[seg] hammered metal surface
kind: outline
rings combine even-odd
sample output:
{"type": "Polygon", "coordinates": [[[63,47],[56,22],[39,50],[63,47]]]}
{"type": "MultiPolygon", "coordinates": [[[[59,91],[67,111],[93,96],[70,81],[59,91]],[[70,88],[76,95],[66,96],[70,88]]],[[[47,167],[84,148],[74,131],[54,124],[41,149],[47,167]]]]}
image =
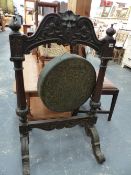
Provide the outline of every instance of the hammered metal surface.
{"type": "Polygon", "coordinates": [[[73,54],[64,54],[63,56],[55,58],[48,63],[41,72],[39,77],[38,84],[38,93],[41,99],[46,106],[50,109],[54,111],[64,112],[69,111],[71,111],[77,108],[83,104],[91,95],[96,83],[96,74],[94,69],[92,65],[87,61],[81,57],[77,55],[73,54]]]}

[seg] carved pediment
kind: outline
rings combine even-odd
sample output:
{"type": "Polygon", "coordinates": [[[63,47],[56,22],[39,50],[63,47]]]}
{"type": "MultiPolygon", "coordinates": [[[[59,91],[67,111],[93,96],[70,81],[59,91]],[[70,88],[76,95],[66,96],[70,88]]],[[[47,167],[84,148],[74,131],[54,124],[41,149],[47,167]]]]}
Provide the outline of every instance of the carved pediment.
{"type": "Polygon", "coordinates": [[[91,21],[86,17],[80,17],[79,15],[75,15],[72,11],[67,11],[64,13],[55,14],[53,13],[48,15],[42,20],[35,33],[33,36],[29,37],[24,36],[24,40],[23,38],[25,49],[24,47],[25,52],[27,52],[33,48],[41,44],[55,42],[59,44],[67,44],[71,45],[80,44],[90,45],[92,47],[96,50],[99,50],[101,46],[101,42],[97,39],[95,34],[93,25],[91,21]]]}

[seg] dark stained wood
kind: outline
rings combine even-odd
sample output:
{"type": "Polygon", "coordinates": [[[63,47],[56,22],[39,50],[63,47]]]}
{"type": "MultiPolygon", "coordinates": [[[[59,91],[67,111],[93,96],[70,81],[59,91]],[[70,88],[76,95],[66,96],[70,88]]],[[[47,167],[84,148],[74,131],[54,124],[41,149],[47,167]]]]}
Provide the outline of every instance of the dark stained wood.
{"type": "MultiPolygon", "coordinates": [[[[108,121],[111,121],[112,116],[115,106],[117,98],[119,93],[119,89],[108,79],[105,77],[104,78],[103,86],[102,88],[101,95],[111,95],[112,97],[110,108],[109,110],[104,110],[100,108],[101,109],[98,109],[97,113],[108,114],[108,121]]],[[[81,54],[85,59],[86,57],[85,47],[83,45],[81,48],[81,54]]],[[[82,113],[86,113],[87,112],[86,108],[84,111],[80,110],[77,111],[78,114],[78,112],[82,113]]]]}
{"type": "Polygon", "coordinates": [[[77,116],[73,116],[69,118],[64,118],[63,120],[63,118],[48,120],[31,121],[29,121],[29,126],[32,130],[32,128],[37,128],[45,130],[51,130],[56,129],[69,128],[73,127],[79,124],[85,124],[86,122],[88,123],[89,121],[90,125],[91,125],[95,123],[96,123],[97,119],[96,117],[91,117],[90,115],[87,119],[87,117],[77,116]]]}
{"type": "MultiPolygon", "coordinates": [[[[92,0],[68,0],[68,10],[72,10],[75,14],[83,16],[90,17],[90,13],[92,0]]],[[[78,47],[78,51],[79,55],[83,56],[82,55],[81,50],[81,47],[84,47],[79,45],[78,47]]]]}
{"type": "MultiPolygon", "coordinates": [[[[55,128],[60,129],[64,127],[72,127],[78,124],[82,124],[85,128],[87,133],[91,138],[92,146],[94,154],[96,158],[99,163],[103,163],[105,160],[105,158],[101,151],[100,147],[100,143],[99,136],[95,127],[97,119],[96,114],[98,108],[100,108],[100,100],[103,83],[108,60],[112,59],[113,53],[113,49],[116,41],[112,38],[113,34],[107,33],[107,36],[101,41],[97,39],[92,22],[89,18],[74,15],[70,10],[62,14],[50,14],[45,17],[40,24],[37,29],[35,33],[31,36],[26,36],[19,33],[20,26],[18,25],[15,17],[10,27],[12,31],[9,37],[10,41],[11,58],[10,60],[14,62],[15,75],[16,81],[17,108],[17,113],[20,118],[20,132],[22,140],[21,142],[22,144],[23,168],[24,175],[27,174],[25,170],[29,171],[29,152],[28,150],[29,132],[31,128],[40,127],[38,128],[50,130],[55,128]],[[32,126],[32,123],[28,122],[27,118],[29,114],[28,107],[26,100],[26,95],[23,77],[23,62],[25,58],[24,54],[30,54],[31,50],[43,44],[49,44],[54,43],[66,45],[73,47],[82,44],[87,45],[95,49],[99,56],[101,60],[100,69],[98,75],[97,82],[93,93],[91,96],[90,108],[89,112],[85,118],[81,116],[78,117],[69,115],[69,118],[63,119],[55,119],[45,120],[38,124],[39,121],[34,121],[32,126]]],[[[73,111],[70,111],[72,114],[73,115],[73,111]]],[[[72,47],[72,52],[74,50],[72,47]]],[[[28,73],[31,74],[31,72],[28,73]]]]}
{"type": "MultiPolygon", "coordinates": [[[[53,2],[40,2],[36,1],[35,4],[35,23],[36,27],[37,27],[40,21],[38,21],[39,17],[39,16],[43,16],[42,17],[46,15],[47,13],[51,13],[53,11],[55,13],[59,13],[60,11],[60,2],[57,1],[53,2]],[[41,10],[41,14],[40,12],[41,10]]],[[[41,61],[43,66],[44,66],[44,61],[47,59],[45,58],[50,59],[52,59],[49,57],[51,56],[47,54],[47,51],[43,54],[41,55],[41,50],[39,48],[42,47],[41,48],[43,47],[41,45],[40,47],[38,47],[38,57],[40,61],[41,61]],[[47,55],[45,56],[46,53],[47,55]],[[44,56],[44,60],[43,58],[44,56]]],[[[49,49],[50,47],[52,51],[54,48],[51,47],[51,43],[50,43],[46,45],[43,46],[44,47],[45,46],[45,49],[44,48],[42,50],[43,50],[42,52],[43,53],[44,49],[45,51],[48,46],[49,49]]],[[[56,52],[58,52],[56,51],[62,47],[59,47],[56,43],[57,47],[56,50],[55,48],[56,52]]]]}
{"type": "MultiPolygon", "coordinates": [[[[45,17],[41,22],[38,29],[32,37],[29,37],[23,36],[23,39],[22,39],[24,43],[23,52],[26,53],[36,47],[42,44],[49,43],[54,43],[66,45],[70,45],[83,44],[88,45],[93,48],[97,51],[102,51],[102,47],[104,47],[103,43],[97,39],[93,26],[92,22],[88,19],[90,18],[82,17],[78,16],[73,14],[71,11],[67,11],[66,13],[65,11],[65,15],[61,14],[50,14],[45,17]],[[71,18],[68,20],[69,16],[71,18]],[[39,35],[39,37],[35,37],[39,35]]],[[[109,45],[105,46],[108,47],[108,46],[109,45]]]]}

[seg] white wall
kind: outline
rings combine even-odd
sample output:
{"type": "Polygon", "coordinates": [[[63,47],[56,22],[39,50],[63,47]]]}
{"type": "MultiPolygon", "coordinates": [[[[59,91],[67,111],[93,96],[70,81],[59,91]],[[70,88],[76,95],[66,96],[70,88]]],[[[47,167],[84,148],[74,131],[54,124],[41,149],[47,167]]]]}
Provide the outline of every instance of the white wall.
{"type": "Polygon", "coordinates": [[[19,5],[24,5],[24,0],[13,0],[14,4],[15,7],[16,5],[19,15],[20,13],[23,17],[24,12],[24,8],[19,5]]]}
{"type": "Polygon", "coordinates": [[[99,8],[101,0],[92,0],[91,9],[90,13],[90,17],[95,17],[97,9],[99,8]]]}
{"type": "MultiPolygon", "coordinates": [[[[90,17],[95,17],[97,9],[99,8],[101,0],[92,0],[91,8],[90,17]]],[[[109,0],[112,1],[114,4],[116,2],[127,3],[127,6],[131,6],[131,0],[109,0]]]]}

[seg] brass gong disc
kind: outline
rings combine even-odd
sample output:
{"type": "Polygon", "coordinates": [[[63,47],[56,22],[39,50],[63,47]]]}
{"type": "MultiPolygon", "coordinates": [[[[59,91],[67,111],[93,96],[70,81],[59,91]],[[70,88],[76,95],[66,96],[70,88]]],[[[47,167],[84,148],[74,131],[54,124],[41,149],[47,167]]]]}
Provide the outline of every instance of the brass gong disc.
{"type": "Polygon", "coordinates": [[[41,99],[46,106],[51,110],[59,112],[65,112],[72,111],[76,109],[82,105],[91,95],[96,83],[96,75],[95,71],[93,67],[88,61],[83,58],[79,56],[74,54],[69,54],[67,53],[62,56],[56,57],[53,59],[47,64],[44,67],[40,74],[38,81],[38,93],[41,99]]]}

